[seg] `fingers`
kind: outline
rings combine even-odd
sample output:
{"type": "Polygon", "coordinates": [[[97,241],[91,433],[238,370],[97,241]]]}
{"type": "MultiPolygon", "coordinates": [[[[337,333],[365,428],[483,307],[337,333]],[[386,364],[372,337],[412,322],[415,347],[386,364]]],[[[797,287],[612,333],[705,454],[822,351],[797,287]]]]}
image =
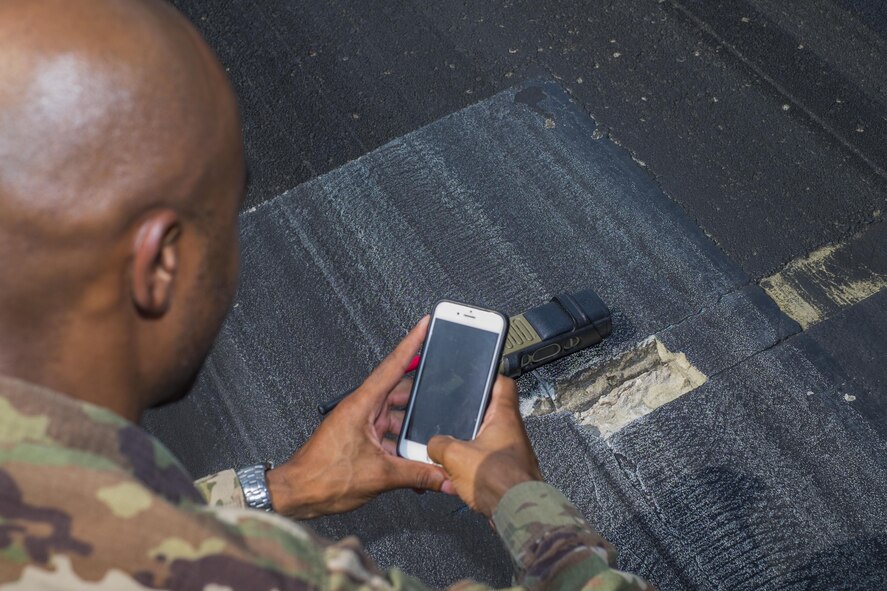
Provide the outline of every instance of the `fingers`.
{"type": "Polygon", "coordinates": [[[409,399],[412,386],[412,378],[407,378],[402,380],[391,392],[388,396],[385,403],[381,405],[376,405],[375,411],[374,424],[374,429],[378,438],[380,438],[389,432],[399,436],[403,421],[403,412],[391,410],[392,408],[405,407],[409,399]],[[391,418],[393,415],[399,422],[392,423],[391,418]]]}
{"type": "Polygon", "coordinates": [[[437,464],[443,465],[443,460],[448,449],[453,445],[457,445],[458,441],[452,437],[438,435],[430,439],[427,446],[427,453],[429,458],[437,464]]]}
{"type": "Polygon", "coordinates": [[[407,405],[412,390],[413,382],[413,378],[404,378],[390,393],[387,399],[387,405],[390,407],[403,407],[407,405]]]}
{"type": "Polygon", "coordinates": [[[444,484],[448,480],[445,472],[438,466],[397,458],[392,459],[393,478],[392,483],[395,488],[408,488],[439,491],[444,484]]]}
{"type": "Polygon", "coordinates": [[[493,387],[491,399],[491,410],[496,409],[502,409],[498,412],[507,411],[519,414],[519,397],[516,382],[512,379],[499,375],[493,387]]]}
{"type": "Polygon", "coordinates": [[[427,332],[429,317],[425,316],[419,322],[367,379],[361,389],[372,391],[372,398],[376,401],[383,400],[402,378],[413,358],[421,346],[427,332]]]}
{"type": "Polygon", "coordinates": [[[384,451],[389,455],[393,456],[397,456],[397,444],[396,440],[385,438],[381,440],[381,444],[384,451]]]}
{"type": "Polygon", "coordinates": [[[376,421],[374,425],[374,430],[377,437],[380,438],[387,434],[399,436],[402,429],[405,415],[405,411],[388,411],[387,413],[383,413],[376,421]]]}
{"type": "Polygon", "coordinates": [[[502,424],[503,419],[506,423],[518,422],[523,427],[519,404],[519,397],[515,380],[499,375],[495,383],[492,392],[490,405],[480,429],[477,438],[482,439],[487,430],[494,424],[502,424]]]}
{"type": "Polygon", "coordinates": [[[405,411],[391,411],[389,414],[389,420],[387,432],[395,436],[399,436],[402,429],[405,417],[405,411]]]}

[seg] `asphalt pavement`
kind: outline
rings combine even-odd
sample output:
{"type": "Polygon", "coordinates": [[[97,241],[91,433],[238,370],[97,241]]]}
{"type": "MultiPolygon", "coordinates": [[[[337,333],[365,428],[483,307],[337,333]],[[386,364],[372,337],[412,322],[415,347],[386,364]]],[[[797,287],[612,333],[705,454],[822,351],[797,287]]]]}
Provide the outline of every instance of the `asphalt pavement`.
{"type": "MultiPolygon", "coordinates": [[[[776,0],[373,4],[174,0],[215,47],[240,96],[252,182],[241,219],[244,262],[238,298],[193,394],[145,421],[196,475],[244,463],[285,459],[316,427],[315,403],[358,383],[415,319],[443,296],[477,302],[514,314],[562,292],[593,287],[614,310],[614,335],[601,347],[532,373],[520,382],[530,432],[548,478],[566,492],[621,551],[620,566],[643,574],[663,589],[870,589],[887,584],[887,374],[887,234],[882,217],[887,208],[887,40],[884,8],[856,0],[785,3],[776,0]],[[596,403],[632,390],[665,397],[610,435],[590,426],[596,403]],[[680,391],[670,387],[682,362],[706,378],[680,391]],[[611,389],[600,390],[596,376],[610,366],[611,389]]],[[[398,565],[438,586],[468,576],[504,586],[509,563],[484,523],[449,499],[403,493],[381,499],[360,511],[314,524],[327,536],[358,534],[382,566],[398,565]]]]}

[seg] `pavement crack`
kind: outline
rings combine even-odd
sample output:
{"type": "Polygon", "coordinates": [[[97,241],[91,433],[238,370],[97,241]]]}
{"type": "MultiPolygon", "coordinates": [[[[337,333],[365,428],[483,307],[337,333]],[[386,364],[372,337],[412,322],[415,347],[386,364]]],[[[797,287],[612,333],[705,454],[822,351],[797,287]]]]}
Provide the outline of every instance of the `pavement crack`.
{"type": "Polygon", "coordinates": [[[724,299],[735,295],[752,286],[760,286],[750,277],[747,281],[729,290],[718,294],[714,301],[710,304],[704,305],[700,307],[694,312],[692,312],[681,318],[656,330],[654,334],[661,334],[674,329],[689,321],[706,313],[711,309],[719,307],[724,299]]]}
{"type": "Polygon", "coordinates": [[[697,311],[693,312],[674,322],[670,323],[656,331],[656,334],[664,333],[676,328],[689,321],[703,314],[708,310],[708,306],[702,306],[697,311]]]}
{"type": "Polygon", "coordinates": [[[746,362],[758,356],[767,352],[797,336],[803,334],[803,331],[799,331],[780,338],[766,347],[758,351],[752,353],[730,365],[723,368],[713,373],[709,377],[710,381],[746,362]]]}

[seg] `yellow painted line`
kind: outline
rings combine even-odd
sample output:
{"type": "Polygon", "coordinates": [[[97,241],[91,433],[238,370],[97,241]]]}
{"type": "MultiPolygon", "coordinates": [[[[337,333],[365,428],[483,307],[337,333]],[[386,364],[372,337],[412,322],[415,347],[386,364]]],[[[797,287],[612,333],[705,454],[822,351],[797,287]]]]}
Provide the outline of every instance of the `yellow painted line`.
{"type": "Polygon", "coordinates": [[[855,265],[851,269],[836,261],[850,246],[851,241],[818,249],[806,257],[793,260],[782,271],[761,281],[760,285],[785,313],[800,324],[805,329],[820,321],[831,311],[855,304],[879,292],[887,286],[887,275],[872,270],[864,264],[855,265]]]}

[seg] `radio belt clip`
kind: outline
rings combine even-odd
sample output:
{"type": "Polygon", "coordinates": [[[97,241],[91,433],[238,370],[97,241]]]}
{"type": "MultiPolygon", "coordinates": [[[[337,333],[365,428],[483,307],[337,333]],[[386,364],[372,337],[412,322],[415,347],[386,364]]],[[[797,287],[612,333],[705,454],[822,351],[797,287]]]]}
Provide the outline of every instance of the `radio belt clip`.
{"type": "Polygon", "coordinates": [[[557,294],[550,302],[512,317],[499,372],[511,378],[516,378],[527,372],[566,356],[599,343],[612,333],[612,322],[610,310],[592,290],[586,290],[571,294],[557,294]]]}

